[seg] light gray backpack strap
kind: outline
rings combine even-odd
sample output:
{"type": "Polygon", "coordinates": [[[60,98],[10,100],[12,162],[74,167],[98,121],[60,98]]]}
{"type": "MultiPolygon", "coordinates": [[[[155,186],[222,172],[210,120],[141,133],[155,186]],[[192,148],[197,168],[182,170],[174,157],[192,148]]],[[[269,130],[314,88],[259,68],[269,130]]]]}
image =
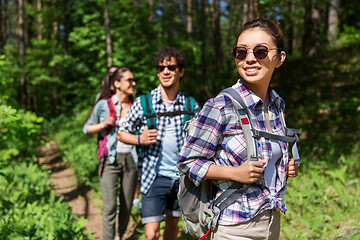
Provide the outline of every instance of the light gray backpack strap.
{"type": "Polygon", "coordinates": [[[281,123],[283,130],[284,131],[286,136],[289,136],[296,137],[296,141],[294,143],[292,147],[292,155],[295,161],[295,164],[300,164],[301,162],[297,146],[297,143],[299,139],[298,136],[302,135],[301,134],[300,130],[288,128],[287,129],[284,115],[285,116],[283,108],[280,105],[280,100],[278,97],[276,105],[278,109],[281,123]]]}
{"type": "Polygon", "coordinates": [[[253,137],[253,132],[252,130],[253,128],[248,109],[245,104],[243,100],[239,94],[236,90],[230,87],[231,88],[227,88],[220,92],[221,95],[225,95],[230,98],[235,108],[235,111],[238,117],[243,131],[247,149],[247,158],[251,161],[257,161],[258,159],[258,149],[257,142],[256,138],[253,137]]]}

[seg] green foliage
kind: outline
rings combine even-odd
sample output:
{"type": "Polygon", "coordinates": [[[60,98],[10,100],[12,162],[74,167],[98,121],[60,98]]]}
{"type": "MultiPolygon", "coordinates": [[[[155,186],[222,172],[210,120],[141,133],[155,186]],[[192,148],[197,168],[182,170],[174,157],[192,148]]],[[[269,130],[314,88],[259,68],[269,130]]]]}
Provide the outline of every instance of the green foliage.
{"type": "Polygon", "coordinates": [[[13,103],[13,105],[17,105],[17,100],[13,99],[16,95],[16,88],[14,88],[14,78],[16,78],[16,67],[14,67],[12,62],[8,61],[5,59],[5,55],[0,55],[0,105],[9,102],[13,103]]]}
{"type": "Polygon", "coordinates": [[[360,220],[358,213],[360,210],[359,200],[355,197],[359,195],[360,188],[358,187],[360,182],[359,178],[353,178],[349,177],[349,171],[345,165],[336,169],[329,169],[323,168],[316,165],[306,165],[301,168],[301,173],[298,178],[288,180],[289,184],[285,198],[287,203],[288,211],[283,218],[281,239],[347,239],[360,230],[358,223],[360,220]]]}
{"type": "Polygon", "coordinates": [[[359,202],[357,198],[360,190],[359,185],[360,162],[358,161],[360,149],[360,115],[359,108],[360,102],[357,97],[359,89],[360,58],[352,55],[359,47],[359,42],[354,40],[349,48],[347,43],[344,47],[334,47],[318,58],[311,59],[306,62],[298,58],[292,58],[288,59],[277,74],[273,84],[275,88],[285,100],[287,108],[286,113],[288,126],[298,128],[303,131],[300,143],[300,154],[303,158],[299,178],[288,179],[289,185],[285,197],[285,201],[289,210],[285,215],[282,225],[281,239],[355,239],[359,231],[359,202]]]}
{"type": "Polygon", "coordinates": [[[30,156],[36,153],[38,147],[41,143],[41,139],[39,136],[41,132],[41,124],[44,118],[37,117],[34,113],[20,109],[20,110],[13,109],[12,107],[4,105],[0,105],[0,127],[1,125],[0,134],[0,164],[4,162],[9,160],[14,157],[18,157],[30,156]]]}
{"type": "Polygon", "coordinates": [[[98,173],[97,172],[98,167],[97,154],[97,141],[96,136],[87,136],[82,131],[83,124],[90,110],[89,108],[81,112],[77,115],[72,117],[68,117],[64,115],[61,115],[51,121],[45,123],[46,127],[49,131],[50,135],[54,138],[63,154],[63,160],[71,165],[80,183],[95,188],[99,189],[98,173]]]}
{"type": "Polygon", "coordinates": [[[56,198],[54,191],[50,190],[50,183],[48,178],[49,172],[45,167],[39,167],[38,164],[31,162],[17,162],[13,161],[2,167],[0,181],[0,215],[2,216],[0,220],[0,238],[5,240],[8,239],[89,239],[91,236],[82,232],[87,222],[85,219],[72,216],[71,211],[71,207],[67,204],[62,202],[62,198],[56,198]]]}

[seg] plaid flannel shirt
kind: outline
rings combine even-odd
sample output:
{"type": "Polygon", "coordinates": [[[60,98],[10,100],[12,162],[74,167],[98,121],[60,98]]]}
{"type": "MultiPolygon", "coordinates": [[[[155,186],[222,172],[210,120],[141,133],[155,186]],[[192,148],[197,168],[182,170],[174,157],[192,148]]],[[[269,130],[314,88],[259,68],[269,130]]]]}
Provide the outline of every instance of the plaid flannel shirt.
{"type": "MultiPolygon", "coordinates": [[[[159,158],[161,152],[162,140],[164,138],[166,129],[166,117],[157,118],[157,143],[148,146],[146,155],[143,160],[141,182],[141,192],[146,194],[155,179],[156,175],[157,175],[156,168],[159,158]]],[[[120,126],[119,131],[125,131],[134,134],[138,127],[139,122],[138,119],[140,119],[140,133],[142,133],[146,124],[146,119],[141,104],[139,96],[134,102],[129,111],[126,118],[126,121],[120,126]]],[[[183,129],[183,123],[184,115],[179,115],[172,118],[175,120],[176,142],[178,152],[180,152],[182,146],[185,138],[185,135],[183,129]]],[[[152,105],[155,112],[166,112],[166,107],[161,96],[160,87],[158,87],[151,91],[152,99],[152,105]]],[[[185,95],[180,89],[174,102],[174,111],[185,110],[185,95]]],[[[195,101],[194,110],[196,116],[200,109],[198,103],[195,101]]],[[[178,159],[174,159],[175,163],[178,159]]]]}
{"type": "MultiPolygon", "coordinates": [[[[246,161],[247,155],[246,144],[242,129],[234,108],[230,99],[226,96],[218,96],[207,101],[199,114],[197,121],[188,136],[181,151],[177,166],[180,171],[188,175],[197,186],[202,181],[211,164],[230,166],[238,166],[246,161]]],[[[288,152],[288,144],[284,142],[279,142],[282,150],[282,156],[276,165],[277,172],[276,183],[276,195],[272,197],[269,188],[266,186],[263,175],[257,183],[252,184],[250,188],[231,205],[226,208],[221,214],[219,220],[219,224],[224,225],[232,225],[247,221],[253,218],[258,214],[268,209],[278,208],[285,213],[286,209],[283,198],[286,188],[286,171],[288,164],[289,157],[288,152]]],[[[232,87],[240,93],[251,114],[251,120],[255,129],[263,131],[266,131],[265,120],[262,100],[242,84],[241,79],[232,87]]],[[[269,108],[268,110],[272,129],[275,134],[284,135],[279,116],[279,113],[275,104],[279,104],[284,108],[284,102],[275,91],[269,88],[270,98],[269,108]]],[[[271,159],[272,154],[270,141],[260,137],[258,141],[259,157],[267,162],[271,159]]],[[[219,187],[218,196],[228,187],[233,183],[231,181],[219,180],[213,180],[215,184],[219,187]]],[[[267,164],[264,164],[265,171],[267,164]]]]}

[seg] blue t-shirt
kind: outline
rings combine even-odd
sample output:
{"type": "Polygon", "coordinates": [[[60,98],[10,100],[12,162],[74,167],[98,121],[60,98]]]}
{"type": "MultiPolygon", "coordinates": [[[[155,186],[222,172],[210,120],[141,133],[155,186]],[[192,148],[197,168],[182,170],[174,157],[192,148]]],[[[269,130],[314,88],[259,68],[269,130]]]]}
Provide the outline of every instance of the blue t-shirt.
{"type": "MultiPolygon", "coordinates": [[[[172,179],[179,179],[178,170],[176,166],[177,161],[178,157],[178,151],[176,143],[176,134],[175,123],[173,118],[167,116],[166,122],[165,133],[163,140],[158,163],[157,164],[157,174],[168,177],[172,179]]],[[[165,107],[166,105],[166,110],[170,112],[173,111],[174,103],[164,101],[165,107]]]]}

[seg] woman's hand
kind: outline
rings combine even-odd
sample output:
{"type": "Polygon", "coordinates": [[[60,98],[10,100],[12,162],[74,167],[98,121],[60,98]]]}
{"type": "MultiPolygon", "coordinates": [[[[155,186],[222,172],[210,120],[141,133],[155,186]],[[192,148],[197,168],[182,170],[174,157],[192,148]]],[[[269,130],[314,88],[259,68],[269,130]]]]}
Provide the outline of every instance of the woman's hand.
{"type": "Polygon", "coordinates": [[[260,160],[256,161],[248,161],[244,162],[241,166],[235,167],[236,175],[234,180],[239,182],[246,183],[253,183],[257,181],[261,176],[262,175],[264,170],[262,168],[266,161],[260,160]]]}
{"type": "Polygon", "coordinates": [[[104,128],[105,129],[111,126],[112,128],[115,124],[115,119],[113,117],[109,116],[107,116],[103,122],[102,121],[104,128]]]}
{"type": "Polygon", "coordinates": [[[288,167],[287,175],[288,177],[292,177],[292,178],[297,176],[299,171],[299,164],[295,164],[295,162],[294,158],[291,158],[289,162],[288,167]]]}

